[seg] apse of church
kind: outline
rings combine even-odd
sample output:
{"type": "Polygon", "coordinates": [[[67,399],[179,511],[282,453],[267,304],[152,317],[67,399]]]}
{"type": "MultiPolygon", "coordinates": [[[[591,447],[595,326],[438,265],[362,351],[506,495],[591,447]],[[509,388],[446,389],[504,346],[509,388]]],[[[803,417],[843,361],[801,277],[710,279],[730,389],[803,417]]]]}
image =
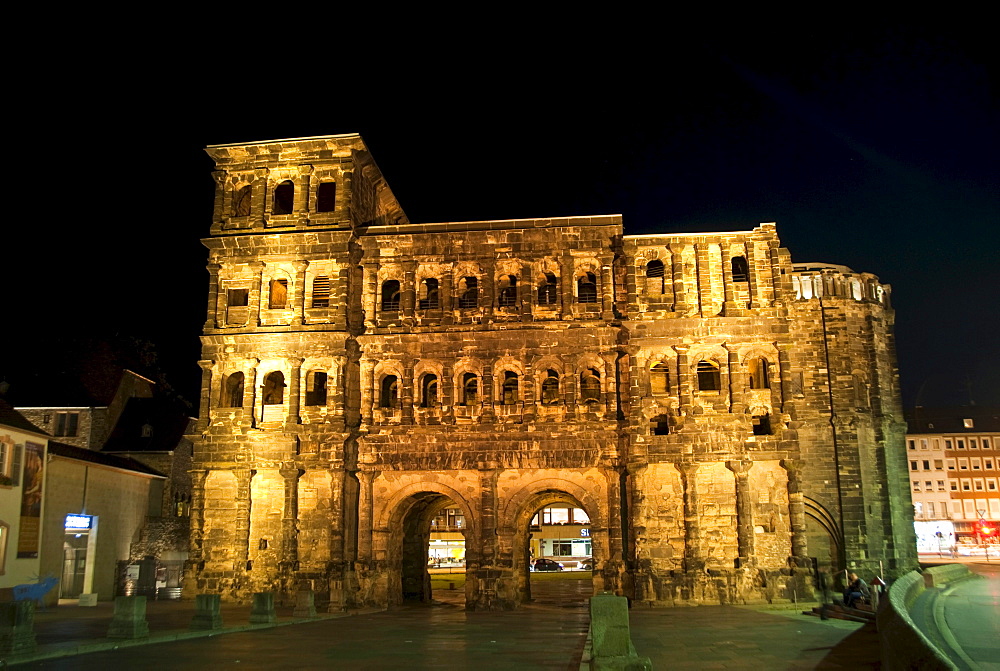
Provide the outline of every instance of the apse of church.
{"type": "Polygon", "coordinates": [[[529,598],[529,524],[537,510],[553,504],[582,508],[590,519],[594,587],[657,605],[774,601],[809,595],[817,566],[894,574],[916,565],[892,329],[891,289],[872,275],[829,264],[793,264],[771,223],[747,231],[625,236],[620,215],[413,225],[407,219],[358,134],[208,147],[217,168],[214,218],[209,238],[209,292],[202,352],[202,392],[194,455],[191,552],[186,589],[244,601],[254,592],[312,589],[335,610],[354,605],[389,606],[409,598],[428,599],[427,546],[431,521],[445,507],[460,508],[465,518],[466,602],[469,609],[509,609],[529,598]]]}

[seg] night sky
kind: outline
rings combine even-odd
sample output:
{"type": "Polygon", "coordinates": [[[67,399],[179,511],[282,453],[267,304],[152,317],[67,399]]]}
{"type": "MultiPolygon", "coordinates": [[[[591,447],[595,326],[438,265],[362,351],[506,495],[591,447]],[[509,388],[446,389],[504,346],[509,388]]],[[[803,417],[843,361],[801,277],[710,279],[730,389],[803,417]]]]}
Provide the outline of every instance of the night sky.
{"type": "Polygon", "coordinates": [[[102,395],[121,364],[141,369],[196,403],[200,376],[198,340],[207,305],[206,253],[199,240],[208,234],[214,191],[206,145],[359,131],[411,221],[430,222],[622,213],[627,234],[745,229],[773,220],[794,262],[823,261],[873,273],[892,285],[904,404],[1000,404],[998,225],[1000,221],[1000,108],[994,47],[984,28],[904,25],[825,26],[767,33],[738,27],[705,35],[676,26],[657,38],[620,31],[612,41],[596,33],[479,33],[459,41],[421,32],[335,39],[316,49],[248,43],[245,50],[200,36],[143,35],[127,44],[94,40],[40,77],[27,77],[19,98],[24,119],[10,141],[21,182],[30,185],[18,223],[8,220],[3,237],[8,287],[18,292],[0,351],[0,379],[9,382],[8,399],[16,405],[78,403],[82,394],[102,395]]]}

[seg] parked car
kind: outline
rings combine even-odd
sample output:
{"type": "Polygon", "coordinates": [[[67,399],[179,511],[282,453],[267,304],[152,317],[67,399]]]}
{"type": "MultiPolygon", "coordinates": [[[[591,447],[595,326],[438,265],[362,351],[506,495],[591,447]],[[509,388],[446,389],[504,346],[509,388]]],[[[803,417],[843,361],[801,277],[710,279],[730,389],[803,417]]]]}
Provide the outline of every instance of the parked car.
{"type": "Polygon", "coordinates": [[[544,558],[538,558],[531,563],[531,571],[560,571],[564,570],[564,566],[560,563],[550,559],[544,558]]]}

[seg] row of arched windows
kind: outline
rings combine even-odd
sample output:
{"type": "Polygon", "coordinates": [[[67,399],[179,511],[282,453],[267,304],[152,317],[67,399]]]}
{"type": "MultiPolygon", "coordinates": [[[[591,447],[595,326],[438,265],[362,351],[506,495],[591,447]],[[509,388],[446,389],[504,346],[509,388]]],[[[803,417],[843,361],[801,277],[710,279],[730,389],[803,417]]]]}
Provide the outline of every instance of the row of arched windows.
{"type": "MultiPolygon", "coordinates": [[[[280,215],[292,214],[294,209],[295,184],[290,180],[283,180],[276,185],[272,191],[271,214],[280,215]]],[[[316,196],[315,211],[319,213],[332,212],[336,209],[336,192],[337,186],[335,181],[325,181],[319,183],[316,190],[316,196]]],[[[235,190],[233,194],[232,207],[232,217],[245,217],[251,215],[253,192],[253,185],[247,184],[235,190]]]]}
{"type": "MultiPolygon", "coordinates": [[[[503,308],[517,307],[519,279],[516,275],[509,274],[500,276],[497,282],[497,306],[503,308]]],[[[477,277],[467,276],[458,281],[457,301],[459,309],[474,309],[479,307],[479,281],[477,277]]],[[[536,284],[535,291],[538,305],[555,305],[558,301],[558,284],[556,276],[552,273],[543,273],[536,284]]],[[[382,311],[391,312],[401,310],[401,285],[398,279],[389,279],[382,283],[380,293],[380,306],[382,311]]],[[[439,296],[439,280],[435,278],[426,278],[419,284],[418,295],[418,309],[437,309],[441,307],[439,296]]],[[[576,282],[576,300],[580,303],[598,303],[597,279],[595,273],[585,271],[578,276],[576,282]]]]}
{"type": "MultiPolygon", "coordinates": [[[[242,408],[244,404],[245,376],[243,372],[239,371],[228,375],[223,379],[219,407],[242,408]]],[[[306,385],[304,401],[306,406],[322,406],[327,404],[327,394],[328,374],[324,371],[309,371],[305,379],[306,385]]],[[[286,389],[284,374],[280,371],[272,371],[264,376],[262,388],[262,399],[263,405],[281,405],[285,403],[286,389]]]]}
{"type": "MultiPolygon", "coordinates": [[[[696,368],[697,391],[722,391],[721,371],[719,364],[709,358],[698,361],[696,368]]],[[[769,389],[771,385],[771,364],[765,357],[753,357],[747,363],[747,375],[750,389],[769,389]]],[[[666,395],[671,392],[670,377],[670,366],[661,360],[651,366],[649,370],[649,378],[650,394],[655,395],[666,395]]]]}
{"type": "MultiPolygon", "coordinates": [[[[661,259],[652,259],[645,266],[645,272],[647,293],[660,294],[664,293],[666,277],[666,267],[661,259]]],[[[732,281],[737,282],[749,282],[749,266],[745,256],[735,256],[730,259],[732,281]]]]}

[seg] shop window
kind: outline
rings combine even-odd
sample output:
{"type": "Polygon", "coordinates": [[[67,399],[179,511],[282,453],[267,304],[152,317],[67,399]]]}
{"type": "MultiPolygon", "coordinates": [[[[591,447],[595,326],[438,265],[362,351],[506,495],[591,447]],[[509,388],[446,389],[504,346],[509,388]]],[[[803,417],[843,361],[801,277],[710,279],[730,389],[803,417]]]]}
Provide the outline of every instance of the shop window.
{"type": "Polygon", "coordinates": [[[538,285],[538,305],[553,305],[557,303],[557,281],[555,275],[551,273],[545,273],[538,285]]]}
{"type": "Polygon", "coordinates": [[[749,361],[748,371],[749,375],[749,385],[751,389],[770,389],[770,384],[769,376],[770,372],[770,364],[764,357],[755,357],[749,361]]]}
{"type": "Polygon", "coordinates": [[[78,435],[79,427],[79,419],[80,413],[76,412],[57,412],[55,418],[56,422],[54,435],[58,437],[74,437],[78,435]]]}
{"type": "Polygon", "coordinates": [[[698,363],[697,368],[698,391],[721,391],[721,377],[719,365],[713,361],[709,360],[703,360],[698,363]]]}
{"type": "Polygon", "coordinates": [[[331,292],[330,280],[328,276],[316,276],[313,281],[312,288],[312,302],[311,304],[313,308],[324,308],[329,307],[331,292]]]}
{"type": "Polygon", "coordinates": [[[462,404],[466,406],[473,406],[479,403],[479,391],[478,377],[472,373],[464,373],[462,379],[462,404]]]}
{"type": "Polygon", "coordinates": [[[559,374],[555,371],[550,369],[546,372],[546,376],[542,384],[542,405],[554,405],[560,403],[559,382],[559,374]]]}
{"type": "Polygon", "coordinates": [[[242,217],[249,216],[251,211],[252,195],[252,185],[245,185],[237,190],[234,194],[233,201],[233,217],[242,217]]]}
{"type": "Polygon", "coordinates": [[[244,307],[248,306],[249,293],[248,289],[243,288],[241,289],[229,289],[227,293],[227,303],[229,307],[244,307]]]}
{"type": "Polygon", "coordinates": [[[588,368],[580,374],[580,392],[581,400],[586,403],[596,403],[600,401],[601,387],[601,381],[600,376],[597,370],[592,368],[588,368]]]}
{"type": "Polygon", "coordinates": [[[646,293],[654,295],[659,295],[663,293],[664,285],[665,268],[662,260],[654,259],[647,264],[645,269],[646,283],[646,293]]]}
{"type": "Polygon", "coordinates": [[[419,309],[437,309],[439,306],[439,284],[437,278],[426,278],[421,282],[420,289],[420,296],[418,302],[419,309]]]}
{"type": "Polygon", "coordinates": [[[293,210],[294,196],[294,185],[292,181],[288,180],[284,180],[277,185],[274,192],[272,210],[272,214],[277,215],[282,215],[291,214],[293,210]]]}
{"type": "Polygon", "coordinates": [[[731,259],[732,278],[734,282],[747,282],[749,279],[749,268],[747,260],[744,256],[736,256],[731,259]]]}
{"type": "Polygon", "coordinates": [[[313,371],[307,377],[306,383],[307,383],[305,402],[306,406],[322,406],[327,404],[327,386],[328,380],[327,373],[322,371],[313,371]]]}
{"type": "Polygon", "coordinates": [[[225,380],[223,394],[223,401],[221,405],[232,408],[238,408],[243,406],[244,388],[244,376],[243,372],[236,372],[229,375],[225,380]]]}
{"type": "Polygon", "coordinates": [[[379,404],[381,408],[393,409],[397,407],[398,403],[398,378],[394,375],[387,375],[381,380],[379,404]]]}
{"type": "Polygon", "coordinates": [[[754,435],[772,435],[772,428],[769,414],[764,414],[760,415],[756,415],[752,416],[752,426],[754,435]]]}
{"type": "Polygon", "coordinates": [[[502,401],[504,405],[512,405],[518,402],[518,391],[519,379],[516,373],[509,371],[505,371],[504,375],[504,379],[502,387],[502,401]]]}
{"type": "Polygon", "coordinates": [[[400,306],[400,283],[396,280],[387,280],[382,284],[381,293],[381,310],[387,312],[394,312],[399,310],[400,306]]]}
{"type": "Polygon", "coordinates": [[[288,279],[273,279],[269,285],[269,309],[285,309],[287,302],[287,295],[288,279]]]}
{"type": "Polygon", "coordinates": [[[652,435],[669,435],[669,417],[665,414],[661,414],[653,417],[650,421],[651,431],[652,435]]]}
{"type": "Polygon", "coordinates": [[[472,309],[478,307],[478,280],[474,277],[463,277],[459,283],[459,309],[472,309]]]}
{"type": "Polygon", "coordinates": [[[513,275],[505,275],[500,277],[498,284],[498,307],[515,307],[517,300],[517,278],[513,275]]]}
{"type": "Polygon", "coordinates": [[[266,376],[264,381],[263,398],[264,405],[280,405],[284,403],[284,390],[285,386],[283,373],[280,371],[273,371],[266,376]]]}
{"type": "Polygon", "coordinates": [[[438,380],[436,375],[432,374],[425,374],[421,380],[421,394],[420,407],[427,408],[438,407],[438,380]]]}
{"type": "Polygon", "coordinates": [[[336,196],[337,186],[335,181],[328,181],[319,183],[317,190],[317,196],[316,211],[321,213],[326,212],[333,212],[336,207],[336,196]]]}
{"type": "Polygon", "coordinates": [[[584,272],[577,278],[577,295],[579,303],[597,303],[597,289],[596,274],[589,272],[584,272]]]}
{"type": "Polygon", "coordinates": [[[669,366],[665,363],[661,361],[653,365],[650,370],[650,390],[652,395],[664,395],[669,394],[670,389],[669,382],[669,366]]]}

